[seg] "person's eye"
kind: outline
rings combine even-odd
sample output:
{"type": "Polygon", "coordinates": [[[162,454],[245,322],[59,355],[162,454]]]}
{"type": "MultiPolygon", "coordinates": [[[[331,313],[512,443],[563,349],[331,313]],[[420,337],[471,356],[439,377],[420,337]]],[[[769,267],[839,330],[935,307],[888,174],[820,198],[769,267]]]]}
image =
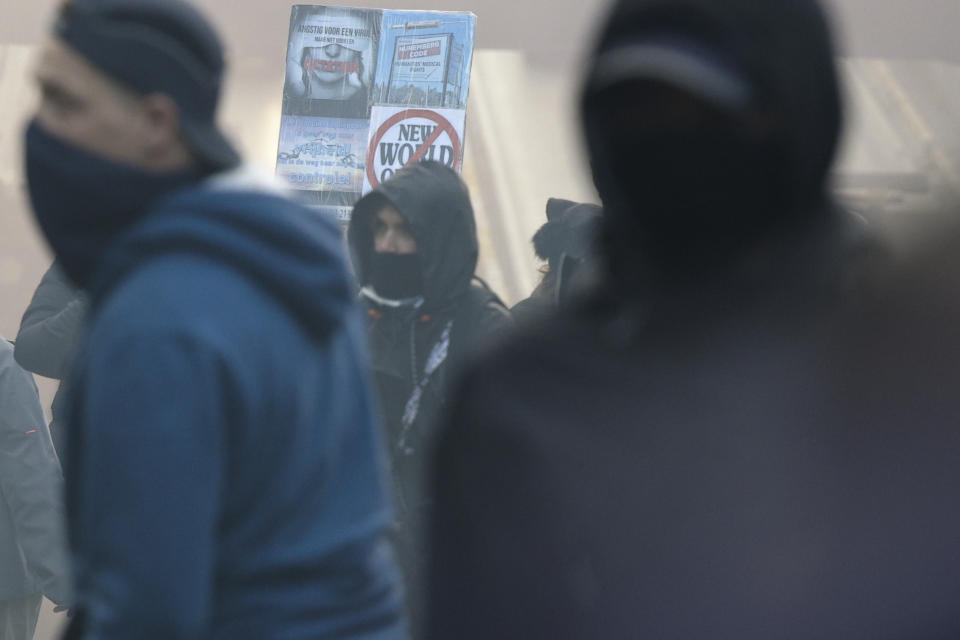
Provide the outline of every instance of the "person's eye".
{"type": "Polygon", "coordinates": [[[71,95],[60,89],[55,87],[45,86],[42,90],[43,100],[53,108],[59,112],[78,111],[82,106],[82,102],[71,95]]]}

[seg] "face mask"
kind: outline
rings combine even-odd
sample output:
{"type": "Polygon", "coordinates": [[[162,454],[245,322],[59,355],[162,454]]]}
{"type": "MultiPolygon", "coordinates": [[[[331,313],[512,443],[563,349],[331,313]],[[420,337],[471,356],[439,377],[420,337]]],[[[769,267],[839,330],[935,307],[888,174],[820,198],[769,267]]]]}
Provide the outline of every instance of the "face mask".
{"type": "Polygon", "coordinates": [[[645,258],[662,267],[675,270],[696,269],[716,264],[737,253],[769,228],[781,211],[780,199],[784,191],[779,181],[777,155],[772,149],[743,142],[735,132],[696,131],[683,134],[646,138],[631,145],[621,141],[612,142],[609,169],[597,183],[611,203],[604,233],[606,244],[629,243],[612,252],[618,253],[643,251],[645,258]]]}
{"type": "Polygon", "coordinates": [[[371,284],[378,295],[391,300],[406,300],[423,294],[422,272],[418,254],[402,254],[373,252],[372,257],[371,284]]]}
{"type": "Polygon", "coordinates": [[[102,158],[62,141],[45,131],[35,123],[30,123],[25,135],[26,172],[31,201],[38,224],[69,278],[82,289],[89,286],[97,266],[119,236],[148,211],[149,206],[162,196],[196,182],[199,178],[197,172],[153,173],[102,158]]]}

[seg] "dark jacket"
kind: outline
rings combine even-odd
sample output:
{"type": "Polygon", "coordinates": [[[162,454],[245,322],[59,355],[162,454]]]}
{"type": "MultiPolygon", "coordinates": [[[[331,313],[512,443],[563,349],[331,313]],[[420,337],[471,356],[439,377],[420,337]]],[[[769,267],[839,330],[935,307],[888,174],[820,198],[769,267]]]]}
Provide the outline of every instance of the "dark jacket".
{"type": "Polygon", "coordinates": [[[457,173],[436,162],[423,162],[404,169],[357,204],[347,235],[359,284],[365,288],[372,368],[377,382],[389,447],[403,541],[399,548],[408,576],[420,565],[417,526],[428,501],[422,482],[427,452],[432,441],[437,416],[446,405],[450,381],[471,351],[479,348],[512,323],[505,307],[489,289],[473,280],[479,252],[474,216],[467,189],[457,173]],[[370,290],[373,243],[371,219],[386,202],[392,204],[406,219],[418,246],[425,289],[421,306],[395,308],[378,302],[370,290]],[[404,417],[416,388],[426,379],[415,418],[404,426],[404,417]],[[432,354],[441,364],[429,377],[425,373],[432,354]],[[448,351],[442,347],[447,330],[450,335],[448,351]]]}
{"type": "Polygon", "coordinates": [[[51,436],[58,451],[62,451],[64,436],[61,432],[62,423],[60,413],[66,384],[64,380],[69,370],[81,337],[87,308],[86,298],[66,276],[55,262],[43,276],[23,317],[15,344],[15,358],[24,369],[48,378],[60,380],[61,384],[52,405],[53,421],[50,426],[51,436]]]}
{"type": "MultiPolygon", "coordinates": [[[[430,638],[617,638],[940,639],[960,636],[960,566],[955,549],[960,533],[954,489],[960,479],[960,442],[956,422],[956,338],[936,369],[913,380],[931,350],[895,349],[910,362],[899,389],[896,360],[888,352],[897,333],[871,330],[884,305],[871,302],[875,284],[859,276],[861,260],[872,255],[849,220],[823,201],[826,172],[839,128],[838,96],[825,20],[815,3],[790,0],[623,0],[610,18],[607,34],[671,17],[726,36],[735,46],[756,85],[781,98],[790,151],[784,166],[807,193],[783,194],[792,207],[805,202],[810,208],[768,212],[793,221],[779,233],[773,225],[763,243],[725,269],[682,284],[645,288],[615,269],[637,271],[629,237],[604,245],[610,265],[609,284],[592,299],[508,341],[470,370],[457,393],[436,455],[430,638]],[[878,375],[889,383],[873,388],[878,375]]],[[[616,219],[637,211],[605,208],[609,229],[631,229],[616,219]]]]}
{"type": "Polygon", "coordinates": [[[42,594],[58,604],[69,605],[69,583],[67,553],[63,516],[63,486],[60,465],[52,445],[33,378],[14,361],[12,345],[0,337],[0,601],[17,600],[31,594],[42,594]]]}
{"type": "Polygon", "coordinates": [[[230,638],[402,638],[398,579],[384,534],[392,518],[377,424],[368,393],[362,321],[354,307],[338,231],[306,210],[273,193],[241,181],[226,185],[200,184],[164,198],[107,249],[91,286],[92,308],[89,332],[78,356],[71,389],[67,472],[69,529],[74,550],[78,608],[68,638],[230,638]]]}
{"type": "Polygon", "coordinates": [[[741,310],[709,324],[695,319],[705,306],[693,304],[672,323],[665,318],[629,346],[603,340],[602,313],[567,314],[504,345],[467,376],[437,454],[430,638],[729,638],[938,640],[960,636],[960,565],[955,549],[960,533],[954,488],[960,480],[960,437],[956,424],[960,353],[954,330],[960,314],[953,297],[921,301],[925,321],[878,331],[874,324],[892,310],[881,303],[833,314],[845,297],[839,292],[832,304],[775,309],[736,297],[700,302],[738,306],[741,310]]]}

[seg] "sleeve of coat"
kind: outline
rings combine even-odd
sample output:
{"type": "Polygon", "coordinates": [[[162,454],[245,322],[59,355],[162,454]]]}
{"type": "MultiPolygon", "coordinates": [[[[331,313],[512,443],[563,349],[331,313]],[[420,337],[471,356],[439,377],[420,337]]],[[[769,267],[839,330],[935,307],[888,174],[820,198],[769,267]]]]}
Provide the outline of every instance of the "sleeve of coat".
{"type": "Polygon", "coordinates": [[[550,583],[541,569],[555,561],[551,501],[535,448],[510,423],[510,418],[498,414],[497,384],[483,385],[490,372],[478,369],[466,377],[454,400],[435,452],[432,487],[436,498],[429,530],[431,554],[428,582],[428,640],[488,640],[492,638],[540,638],[563,637],[565,630],[553,628],[554,590],[563,587],[550,583]]]}
{"type": "Polygon", "coordinates": [[[67,374],[79,340],[87,308],[85,297],[74,288],[55,263],[43,277],[22,319],[15,346],[15,357],[23,368],[48,378],[61,379],[67,374]]]}
{"type": "Polygon", "coordinates": [[[0,493],[11,513],[15,526],[15,536],[26,564],[28,573],[45,596],[59,605],[69,604],[68,556],[65,537],[62,475],[58,459],[54,451],[33,379],[8,357],[9,365],[0,368],[0,493]]]}
{"type": "Polygon", "coordinates": [[[78,612],[84,629],[74,637],[101,640],[179,640],[207,637],[212,605],[217,530],[224,463],[224,377],[221,359],[209,345],[161,328],[147,328],[116,336],[89,356],[78,391],[81,432],[80,444],[72,459],[72,480],[77,481],[71,513],[77,558],[78,612]]]}

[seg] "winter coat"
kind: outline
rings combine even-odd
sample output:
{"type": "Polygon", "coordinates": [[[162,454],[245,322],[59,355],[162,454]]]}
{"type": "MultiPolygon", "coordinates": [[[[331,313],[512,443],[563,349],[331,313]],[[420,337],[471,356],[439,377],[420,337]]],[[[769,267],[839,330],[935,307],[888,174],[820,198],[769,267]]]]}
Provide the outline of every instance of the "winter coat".
{"type": "Polygon", "coordinates": [[[385,533],[392,518],[377,424],[368,392],[362,320],[354,306],[338,230],[306,210],[238,173],[214,178],[162,198],[110,246],[93,271],[90,329],[77,357],[69,399],[68,494],[69,531],[74,551],[78,609],[67,637],[108,639],[249,638],[403,638],[398,578],[385,533]]]}
{"type": "Polygon", "coordinates": [[[32,594],[42,594],[58,604],[69,605],[69,583],[67,551],[64,524],[63,485],[60,464],[53,448],[33,378],[14,361],[12,345],[0,337],[0,601],[20,599],[32,594]]]}
{"type": "MultiPolygon", "coordinates": [[[[934,349],[914,353],[902,331],[872,329],[885,307],[873,301],[878,286],[861,266],[875,254],[850,220],[828,204],[814,209],[768,212],[794,222],[723,272],[673,286],[629,289],[634,280],[614,271],[592,299],[510,339],[469,370],[456,394],[436,454],[430,638],[468,640],[484,638],[668,638],[891,639],[960,637],[957,487],[960,476],[960,442],[956,422],[957,340],[930,341],[946,349],[930,372],[922,364],[934,349]]],[[[783,194],[790,205],[822,203],[827,171],[840,127],[839,101],[826,22],[816,3],[787,0],[624,0],[618,3],[599,45],[662,20],[715,36],[732,48],[755,84],[782,102],[790,186],[807,193],[783,194]]],[[[606,255],[611,269],[636,267],[628,238],[621,238],[619,255],[606,255]]],[[[636,212],[605,208],[605,219],[616,219],[636,212]]],[[[934,305],[923,312],[936,317],[942,307],[934,305]]],[[[957,312],[942,324],[956,326],[957,312]]]]}
{"type": "Polygon", "coordinates": [[[55,262],[43,276],[22,319],[15,345],[15,359],[25,369],[45,377],[62,381],[52,406],[53,422],[50,426],[51,435],[58,451],[62,451],[64,436],[59,430],[62,425],[60,413],[66,385],[63,381],[69,370],[81,337],[87,306],[86,298],[65,275],[55,262]]]}
{"type": "MultiPolygon", "coordinates": [[[[404,169],[357,204],[347,235],[359,284],[365,288],[371,361],[386,429],[398,509],[399,553],[410,585],[414,584],[423,560],[419,527],[428,505],[427,492],[423,484],[426,461],[432,442],[437,418],[446,405],[451,382],[470,353],[481,348],[512,325],[508,312],[494,293],[473,279],[479,253],[474,217],[467,189],[456,173],[437,162],[423,162],[404,169]],[[416,241],[426,287],[420,306],[394,308],[371,295],[372,218],[386,202],[392,204],[405,218],[416,241]],[[410,400],[417,394],[420,402],[410,400]]],[[[417,586],[410,586],[412,599],[417,586]]]]}
{"type": "Polygon", "coordinates": [[[467,375],[437,452],[430,599],[430,638],[759,638],[857,640],[960,637],[960,565],[955,550],[960,531],[955,488],[960,480],[960,436],[956,425],[960,348],[954,331],[959,318],[954,290],[901,313],[924,317],[903,327],[885,327],[891,305],[876,304],[839,311],[847,294],[776,308],[754,298],[703,299],[627,342],[607,341],[601,332],[617,335],[616,325],[600,309],[572,311],[503,345],[467,375]],[[738,309],[712,322],[698,321],[697,312],[728,304],[738,309]]]}

